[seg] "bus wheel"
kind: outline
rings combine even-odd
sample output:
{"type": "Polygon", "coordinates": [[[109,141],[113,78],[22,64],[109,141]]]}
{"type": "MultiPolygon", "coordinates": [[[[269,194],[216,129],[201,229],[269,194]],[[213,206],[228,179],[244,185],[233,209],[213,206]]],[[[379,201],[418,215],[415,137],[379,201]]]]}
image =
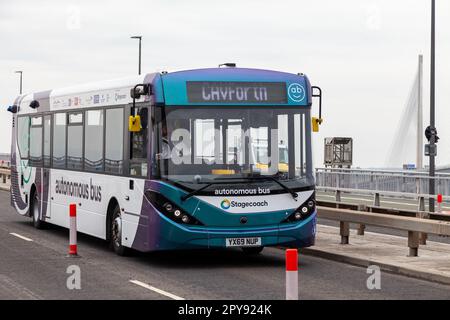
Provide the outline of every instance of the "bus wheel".
{"type": "Polygon", "coordinates": [[[245,254],[252,255],[260,254],[263,250],[265,248],[261,246],[259,247],[243,247],[242,249],[245,254]]]}
{"type": "Polygon", "coordinates": [[[45,224],[44,222],[39,219],[39,202],[37,196],[37,192],[34,191],[31,198],[30,208],[30,212],[32,217],[33,225],[36,229],[43,229],[45,224]]]}
{"type": "Polygon", "coordinates": [[[111,221],[110,229],[111,239],[111,245],[115,253],[121,256],[125,256],[128,252],[127,248],[123,246],[121,242],[122,238],[122,221],[120,209],[118,205],[114,208],[114,209],[111,221]]]}

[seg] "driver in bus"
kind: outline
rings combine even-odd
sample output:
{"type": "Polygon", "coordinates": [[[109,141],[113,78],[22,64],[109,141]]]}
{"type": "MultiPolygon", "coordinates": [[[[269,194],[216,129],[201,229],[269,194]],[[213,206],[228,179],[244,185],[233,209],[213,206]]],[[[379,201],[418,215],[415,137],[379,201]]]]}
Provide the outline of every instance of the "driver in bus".
{"type": "Polygon", "coordinates": [[[171,158],[171,150],[169,145],[169,141],[167,135],[167,124],[164,122],[162,125],[161,132],[162,130],[161,146],[160,150],[161,152],[156,154],[156,159],[159,160],[166,160],[171,158]]]}

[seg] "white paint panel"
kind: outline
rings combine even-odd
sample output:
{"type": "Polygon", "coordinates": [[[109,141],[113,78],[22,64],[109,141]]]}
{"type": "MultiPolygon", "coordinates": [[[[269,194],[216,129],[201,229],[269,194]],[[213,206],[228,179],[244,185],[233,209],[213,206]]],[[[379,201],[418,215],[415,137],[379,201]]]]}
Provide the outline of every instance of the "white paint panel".
{"type": "Polygon", "coordinates": [[[286,210],[297,208],[311,196],[314,191],[297,192],[298,196],[295,200],[289,193],[271,195],[251,196],[242,196],[238,197],[228,196],[198,196],[197,198],[227,212],[239,214],[246,213],[255,213],[275,211],[286,210]],[[225,205],[228,200],[229,208],[225,205]]]}
{"type": "Polygon", "coordinates": [[[122,218],[125,220],[122,235],[128,239],[123,245],[131,246],[135,238],[139,217],[123,214],[123,212],[130,212],[136,214],[140,213],[143,195],[142,191],[144,184],[144,179],[134,179],[135,183],[135,190],[129,190],[129,182],[130,178],[84,172],[77,172],[73,171],[52,169],[50,187],[52,215],[48,222],[68,228],[69,224],[69,205],[73,203],[77,204],[77,221],[78,231],[104,239],[106,239],[106,222],[107,210],[109,202],[113,196],[119,202],[119,206],[122,210],[122,218]],[[61,190],[62,186],[61,181],[66,185],[72,185],[72,190],[75,182],[79,191],[66,191],[67,186],[61,190]],[[127,196],[135,201],[125,201],[127,196]],[[88,190],[88,195],[83,194],[87,188],[88,190]]]}

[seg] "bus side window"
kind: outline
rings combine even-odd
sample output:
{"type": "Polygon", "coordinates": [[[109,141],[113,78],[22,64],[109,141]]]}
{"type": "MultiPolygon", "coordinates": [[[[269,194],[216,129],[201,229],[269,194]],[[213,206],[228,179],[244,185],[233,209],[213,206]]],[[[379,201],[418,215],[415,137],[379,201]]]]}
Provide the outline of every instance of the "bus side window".
{"type": "Polygon", "coordinates": [[[43,163],[44,167],[50,167],[51,165],[51,157],[50,159],[51,153],[51,115],[46,115],[48,116],[44,116],[44,120],[43,127],[44,131],[43,146],[43,163]]]}
{"type": "Polygon", "coordinates": [[[38,167],[42,166],[42,146],[43,134],[42,117],[40,116],[31,118],[30,141],[30,165],[33,166],[38,167]]]}
{"type": "Polygon", "coordinates": [[[86,113],[85,138],[84,149],[84,167],[86,171],[90,171],[99,172],[103,171],[103,133],[104,133],[103,129],[104,123],[103,114],[103,110],[87,110],[86,113]]]}
{"type": "Polygon", "coordinates": [[[123,172],[123,145],[124,123],[124,108],[114,108],[112,109],[107,109],[106,112],[105,143],[105,172],[120,174],[124,173],[123,172]]]}
{"type": "Polygon", "coordinates": [[[29,155],[29,140],[30,122],[30,118],[27,116],[20,116],[22,117],[18,117],[17,136],[17,141],[20,157],[22,159],[28,159],[29,155]]]}
{"type": "Polygon", "coordinates": [[[141,107],[136,109],[136,114],[140,115],[141,121],[141,130],[138,132],[130,132],[131,137],[130,156],[130,175],[135,176],[147,177],[148,168],[147,159],[148,135],[148,107],[141,107]]]}
{"type": "Polygon", "coordinates": [[[53,145],[52,166],[54,168],[65,168],[66,164],[66,126],[67,122],[65,113],[55,113],[53,116],[53,122],[54,126],[53,135],[53,145]]]}
{"type": "Polygon", "coordinates": [[[77,113],[69,113],[68,116],[67,139],[67,168],[70,169],[81,170],[83,166],[83,161],[82,163],[83,155],[83,115],[82,111],[77,113]]]}

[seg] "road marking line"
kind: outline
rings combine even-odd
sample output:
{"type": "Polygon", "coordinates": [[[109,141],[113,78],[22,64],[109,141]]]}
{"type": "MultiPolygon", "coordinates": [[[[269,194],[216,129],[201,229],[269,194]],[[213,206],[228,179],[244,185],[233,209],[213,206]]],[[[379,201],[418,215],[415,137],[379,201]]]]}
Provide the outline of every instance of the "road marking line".
{"type": "Polygon", "coordinates": [[[160,294],[168,297],[175,300],[186,300],[183,298],[170,293],[154,287],[140,281],[136,280],[130,280],[131,283],[135,284],[152,291],[156,292],[160,294]]]}
{"type": "Polygon", "coordinates": [[[32,242],[33,240],[29,238],[23,236],[16,233],[9,233],[12,235],[19,238],[24,240],[27,241],[32,242]]]}

